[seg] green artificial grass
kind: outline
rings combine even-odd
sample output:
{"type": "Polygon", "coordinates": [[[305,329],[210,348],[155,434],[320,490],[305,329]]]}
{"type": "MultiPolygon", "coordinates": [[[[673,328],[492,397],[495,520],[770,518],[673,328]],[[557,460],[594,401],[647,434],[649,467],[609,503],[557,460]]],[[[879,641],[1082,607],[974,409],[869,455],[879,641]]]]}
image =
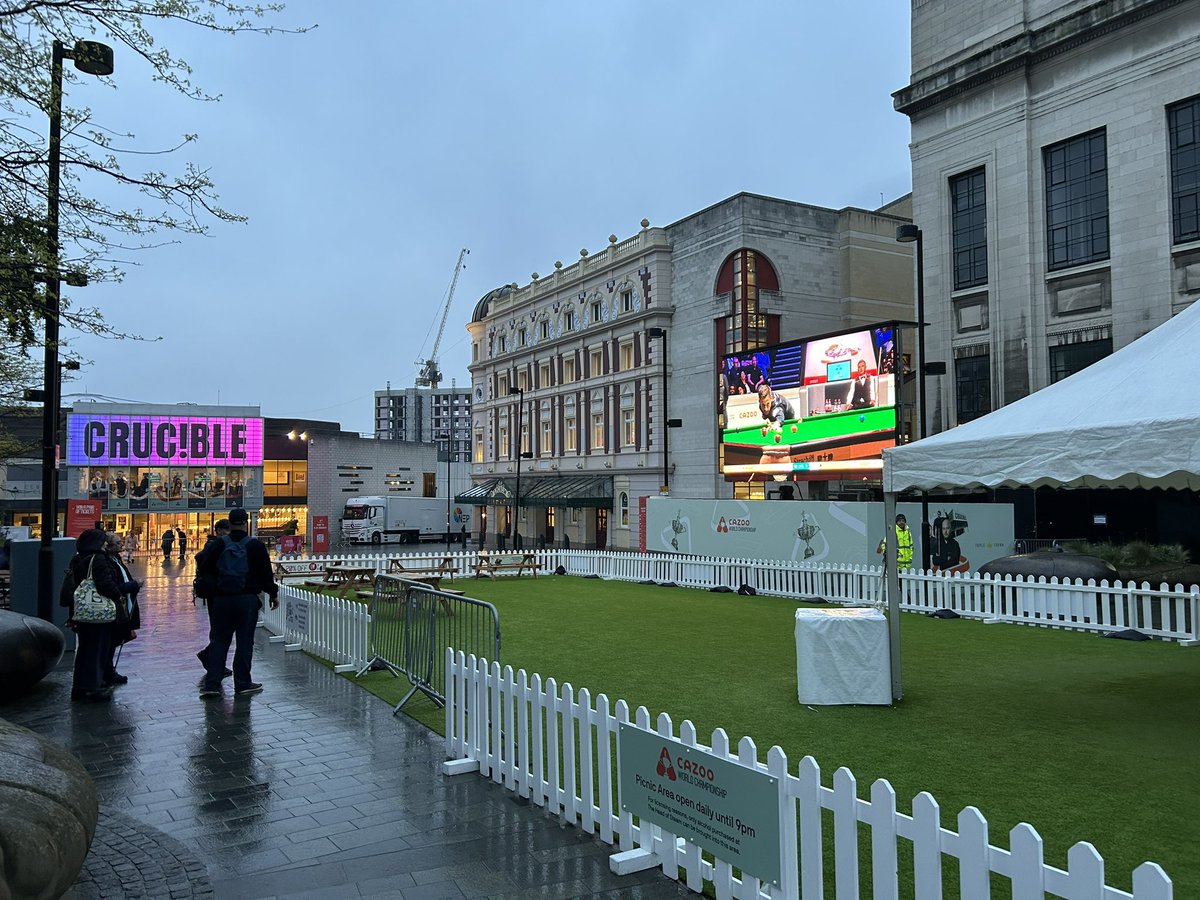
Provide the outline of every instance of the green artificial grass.
{"type": "MultiPolygon", "coordinates": [[[[713,729],[723,727],[734,743],[745,734],[756,740],[761,761],[774,743],[786,751],[792,771],[805,754],[816,758],[827,786],[838,766],[850,767],[865,799],[873,779],[887,778],[906,813],[917,792],[929,791],[941,805],[943,827],[952,828],[962,807],[975,805],[988,820],[992,843],[1006,848],[1011,827],[1027,821],[1044,837],[1047,863],[1066,868],[1066,851],[1077,841],[1091,841],[1106,861],[1107,883],[1129,891],[1132,870],[1147,859],[1160,863],[1175,882],[1175,896],[1200,896],[1200,817],[1196,812],[1200,734],[1200,651],[1169,643],[1104,640],[1095,634],[905,615],[901,616],[904,699],[894,707],[807,707],[797,702],[794,625],[796,601],[562,577],[456,581],[469,595],[497,605],[503,635],[500,663],[629,702],[694,724],[705,744],[713,729]]],[[[394,704],[409,688],[407,680],[376,671],[358,681],[394,704]]],[[[444,714],[425,698],[413,698],[404,711],[442,733],[444,714]]]]}

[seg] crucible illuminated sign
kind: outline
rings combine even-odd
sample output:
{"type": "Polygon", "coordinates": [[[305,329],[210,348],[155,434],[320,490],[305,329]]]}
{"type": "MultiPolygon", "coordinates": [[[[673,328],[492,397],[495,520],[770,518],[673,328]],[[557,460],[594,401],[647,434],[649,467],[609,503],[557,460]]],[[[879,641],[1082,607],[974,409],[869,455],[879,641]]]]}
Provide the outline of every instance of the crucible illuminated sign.
{"type": "Polygon", "coordinates": [[[68,420],[67,443],[67,463],[72,466],[122,465],[160,466],[259,466],[263,459],[263,420],[258,418],[239,418],[183,416],[93,415],[71,415],[68,420]]]}

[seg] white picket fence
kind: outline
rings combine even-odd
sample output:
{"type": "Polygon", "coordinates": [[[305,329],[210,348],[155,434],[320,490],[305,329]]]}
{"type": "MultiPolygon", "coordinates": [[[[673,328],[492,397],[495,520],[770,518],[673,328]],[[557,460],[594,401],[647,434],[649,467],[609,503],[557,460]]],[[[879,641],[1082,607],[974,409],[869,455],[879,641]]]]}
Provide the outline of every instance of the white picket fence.
{"type": "MultiPolygon", "coordinates": [[[[1189,646],[1200,644],[1200,587],[1163,584],[1155,589],[1147,583],[1133,584],[969,574],[946,575],[910,569],[900,573],[900,609],[909,612],[952,610],[964,618],[1100,632],[1134,629],[1155,637],[1189,646]]],[[[619,581],[669,583],[700,589],[752,587],[758,594],[847,605],[880,599],[883,570],[879,567],[782,562],[778,560],[672,556],[659,554],[580,550],[546,550],[535,552],[544,573],[562,566],[569,575],[593,576],[619,581]]],[[[359,565],[374,565],[379,572],[387,571],[389,559],[401,558],[407,563],[433,565],[450,556],[463,577],[474,571],[475,551],[449,553],[365,554],[361,556],[311,557],[303,561],[319,572],[331,559],[352,559],[359,565]]]]}
{"type": "Polygon", "coordinates": [[[371,659],[369,651],[370,615],[366,604],[303,590],[291,585],[282,584],[279,591],[280,606],[273,611],[266,603],[260,614],[260,624],[271,632],[270,643],[283,643],[288,651],[302,650],[333,662],[335,672],[357,671],[371,659]],[[288,604],[305,608],[303,614],[296,608],[288,615],[288,604]]]}
{"type": "Polygon", "coordinates": [[[1092,844],[1080,841],[1069,850],[1065,871],[1045,863],[1042,838],[1028,823],[1010,830],[1008,850],[990,843],[988,824],[978,809],[969,806],[957,816],[956,831],[943,827],[938,802],[926,791],[913,798],[911,814],[898,811],[896,793],[885,779],[871,784],[868,799],[860,798],[856,778],[846,767],[835,771],[831,786],[822,785],[820,768],[812,757],[803,758],[792,773],[785,753],[776,745],[761,762],[754,741],[744,736],[734,749],[723,729],[714,730],[709,747],[699,743],[693,723],[685,720],[675,734],[670,716],[660,714],[653,728],[646,708],[637,708],[633,721],[639,729],[695,746],[777,778],[780,792],[780,885],[766,884],[748,876],[736,878],[732,866],[717,855],[708,862],[701,847],[621,810],[614,764],[620,724],[630,722],[629,704],[591,693],[520,671],[448,650],[446,654],[446,773],[478,772],[624,852],[612,859],[613,870],[622,873],[660,866],[664,874],[697,892],[712,882],[717,898],[824,898],[827,853],[837,900],[857,900],[860,896],[860,841],[869,841],[871,895],[877,898],[898,898],[901,881],[897,865],[901,841],[911,844],[913,895],[924,900],[989,897],[992,872],[1009,880],[1013,899],[1040,900],[1046,893],[1071,900],[1168,900],[1174,896],[1172,882],[1158,865],[1147,861],[1132,873],[1133,894],[1106,885],[1104,862],[1092,844]],[[943,884],[944,857],[958,860],[959,884],[943,884]],[[826,827],[824,811],[831,813],[832,827],[826,827]]]}

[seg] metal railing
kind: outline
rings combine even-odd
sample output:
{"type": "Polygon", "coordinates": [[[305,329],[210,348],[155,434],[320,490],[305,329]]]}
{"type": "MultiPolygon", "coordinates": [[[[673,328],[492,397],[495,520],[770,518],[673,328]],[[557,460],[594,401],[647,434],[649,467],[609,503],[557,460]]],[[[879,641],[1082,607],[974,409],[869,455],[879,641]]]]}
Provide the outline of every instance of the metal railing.
{"type": "Polygon", "coordinates": [[[447,648],[494,658],[500,655],[501,633],[497,610],[491,603],[464,596],[461,592],[434,589],[420,581],[382,573],[376,577],[370,607],[371,622],[369,660],[358,670],[358,676],[372,669],[384,668],[396,675],[404,674],[413,686],[393,711],[398,712],[416,693],[422,693],[439,706],[445,705],[445,668],[442,661],[447,648]]]}

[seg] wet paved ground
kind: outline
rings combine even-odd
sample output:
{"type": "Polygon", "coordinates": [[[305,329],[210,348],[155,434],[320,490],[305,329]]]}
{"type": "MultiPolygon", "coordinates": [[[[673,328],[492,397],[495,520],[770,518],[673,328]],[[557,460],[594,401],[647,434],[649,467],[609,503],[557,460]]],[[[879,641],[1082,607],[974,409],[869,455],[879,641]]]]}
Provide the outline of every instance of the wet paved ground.
{"type": "Polygon", "coordinates": [[[253,672],[266,691],[253,697],[234,698],[228,681],[223,699],[203,701],[196,697],[202,671],[193,653],[207,641],[206,614],[190,602],[191,571],[159,560],[134,563],[146,576],[142,631],[125,650],[117,668],[130,679],[107,705],[70,704],[70,657],[28,697],[0,708],[0,716],[37,732],[77,754],[95,779],[102,807],[97,835],[83,873],[66,897],[227,898],[456,898],[681,897],[688,891],[653,871],[619,879],[608,871],[609,848],[477,776],[441,776],[442,739],[302,653],[287,653],[259,630],[253,672]]]}

